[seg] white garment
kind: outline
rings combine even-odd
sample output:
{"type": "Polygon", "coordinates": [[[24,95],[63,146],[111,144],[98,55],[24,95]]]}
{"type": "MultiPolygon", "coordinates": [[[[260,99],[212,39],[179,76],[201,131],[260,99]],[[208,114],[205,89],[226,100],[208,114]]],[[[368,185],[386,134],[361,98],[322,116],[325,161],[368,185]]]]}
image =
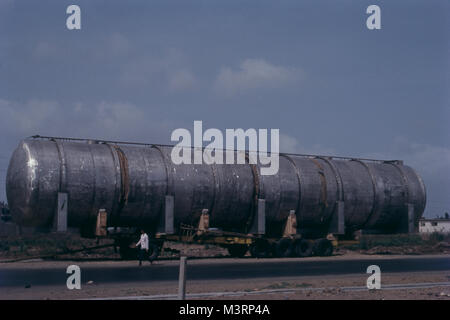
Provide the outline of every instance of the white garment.
{"type": "Polygon", "coordinates": [[[141,245],[141,249],[145,249],[148,250],[149,248],[149,241],[148,236],[145,232],[143,235],[142,233],[139,242],[135,245],[137,246],[141,245]]]}

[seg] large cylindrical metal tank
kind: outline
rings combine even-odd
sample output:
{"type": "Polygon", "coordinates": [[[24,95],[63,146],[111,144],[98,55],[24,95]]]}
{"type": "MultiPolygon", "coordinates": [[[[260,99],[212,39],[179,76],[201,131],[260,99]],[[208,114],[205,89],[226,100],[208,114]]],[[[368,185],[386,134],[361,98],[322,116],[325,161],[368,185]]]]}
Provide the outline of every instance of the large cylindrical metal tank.
{"type": "Polygon", "coordinates": [[[326,232],[341,200],[344,204],[345,230],[369,229],[395,233],[408,210],[408,203],[413,207],[416,221],[420,218],[425,208],[426,194],[423,182],[413,169],[397,161],[374,161],[280,154],[279,171],[275,176],[261,176],[258,165],[242,164],[228,165],[188,164],[174,165],[170,158],[171,148],[157,145],[136,145],[99,142],[77,142],[58,139],[27,139],[22,141],[12,155],[7,173],[6,190],[12,217],[20,225],[42,227],[51,226],[55,215],[58,191],[67,193],[69,198],[68,215],[68,227],[80,227],[95,224],[98,209],[107,209],[109,225],[144,227],[154,231],[164,217],[164,203],[166,195],[174,196],[174,210],[175,228],[182,223],[196,226],[198,222],[202,209],[209,209],[210,226],[229,231],[248,232],[255,218],[257,199],[265,199],[266,233],[272,236],[280,236],[290,210],[295,210],[299,229],[309,230],[314,229],[326,232]]]}

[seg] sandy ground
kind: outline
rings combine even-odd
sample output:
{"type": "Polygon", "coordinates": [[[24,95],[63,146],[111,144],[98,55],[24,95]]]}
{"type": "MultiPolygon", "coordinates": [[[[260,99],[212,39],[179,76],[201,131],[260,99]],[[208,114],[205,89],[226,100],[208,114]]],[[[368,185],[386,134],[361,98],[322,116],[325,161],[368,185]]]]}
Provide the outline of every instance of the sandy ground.
{"type": "MultiPolygon", "coordinates": [[[[342,291],[339,287],[365,286],[368,274],[353,274],[351,275],[329,276],[285,277],[244,280],[207,280],[187,281],[187,293],[226,292],[244,292],[239,296],[214,297],[214,299],[355,299],[427,299],[450,300],[450,287],[440,287],[413,289],[346,291],[342,291]],[[282,290],[297,289],[301,291],[279,293],[245,294],[262,290],[282,290]],[[319,290],[314,288],[325,288],[319,290]]],[[[82,299],[114,297],[145,296],[169,294],[177,294],[178,285],[176,281],[117,283],[99,284],[88,282],[82,283],[82,290],[68,290],[65,285],[57,286],[39,286],[7,288],[0,288],[0,299],[82,299]]],[[[435,272],[382,273],[381,285],[450,282],[450,270],[446,271],[435,272]]],[[[54,261],[28,261],[0,264],[0,268],[52,268],[59,267],[64,268],[73,263],[77,264],[84,268],[92,266],[108,268],[114,268],[120,266],[136,265],[135,261],[92,261],[88,262],[54,261]]],[[[188,264],[204,264],[231,261],[238,264],[249,261],[246,259],[206,259],[191,260],[188,264]]],[[[309,260],[319,259],[323,261],[339,259],[349,259],[348,255],[323,258],[305,258],[309,260]]],[[[374,258],[354,253],[351,258],[365,259],[374,258]]],[[[159,264],[177,264],[177,261],[158,261],[159,264]]],[[[395,256],[379,256],[380,259],[395,259],[395,256]]],[[[289,259],[281,259],[285,261],[289,259]]]]}

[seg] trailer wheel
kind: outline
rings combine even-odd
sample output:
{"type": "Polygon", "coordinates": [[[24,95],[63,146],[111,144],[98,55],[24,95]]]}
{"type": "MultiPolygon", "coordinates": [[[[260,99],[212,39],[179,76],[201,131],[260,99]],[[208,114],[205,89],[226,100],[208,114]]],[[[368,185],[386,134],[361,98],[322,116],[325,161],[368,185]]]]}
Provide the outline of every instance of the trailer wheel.
{"type": "Polygon", "coordinates": [[[152,262],[157,259],[157,258],[159,255],[160,249],[158,245],[154,243],[149,243],[148,258],[149,261],[152,262]]]}
{"type": "Polygon", "coordinates": [[[283,238],[279,240],[278,240],[275,247],[275,252],[277,257],[290,257],[293,255],[294,251],[294,247],[293,242],[291,239],[287,238],[283,238]]]}
{"type": "Polygon", "coordinates": [[[270,244],[266,241],[262,240],[261,240],[254,242],[250,247],[250,253],[252,257],[257,258],[265,258],[270,257],[271,253],[271,248],[270,244]]]}
{"type": "Polygon", "coordinates": [[[301,257],[307,257],[312,256],[313,252],[313,246],[311,242],[307,240],[301,239],[299,239],[294,242],[294,248],[296,256],[301,257]]]}
{"type": "Polygon", "coordinates": [[[229,251],[230,256],[234,257],[238,257],[240,258],[244,256],[248,250],[248,246],[246,245],[231,245],[227,247],[228,253],[229,251]]]}
{"type": "Polygon", "coordinates": [[[119,247],[119,252],[122,260],[136,260],[137,258],[137,253],[135,248],[130,248],[129,244],[121,244],[119,247]]]}
{"type": "Polygon", "coordinates": [[[319,239],[315,241],[313,250],[315,255],[320,256],[331,256],[333,252],[333,246],[331,242],[327,239],[323,238],[324,239],[319,239]]]}

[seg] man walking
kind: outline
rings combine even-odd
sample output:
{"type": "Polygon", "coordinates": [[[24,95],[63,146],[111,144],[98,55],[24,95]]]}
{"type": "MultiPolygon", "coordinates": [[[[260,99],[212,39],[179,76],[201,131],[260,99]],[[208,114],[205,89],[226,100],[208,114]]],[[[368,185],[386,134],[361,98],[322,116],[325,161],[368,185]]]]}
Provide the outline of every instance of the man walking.
{"type": "Polygon", "coordinates": [[[148,236],[143,229],[142,231],[141,229],[141,234],[140,239],[136,245],[136,247],[140,245],[138,257],[139,259],[139,266],[143,265],[142,264],[142,260],[144,260],[147,253],[148,253],[149,247],[149,240],[148,236]]]}

